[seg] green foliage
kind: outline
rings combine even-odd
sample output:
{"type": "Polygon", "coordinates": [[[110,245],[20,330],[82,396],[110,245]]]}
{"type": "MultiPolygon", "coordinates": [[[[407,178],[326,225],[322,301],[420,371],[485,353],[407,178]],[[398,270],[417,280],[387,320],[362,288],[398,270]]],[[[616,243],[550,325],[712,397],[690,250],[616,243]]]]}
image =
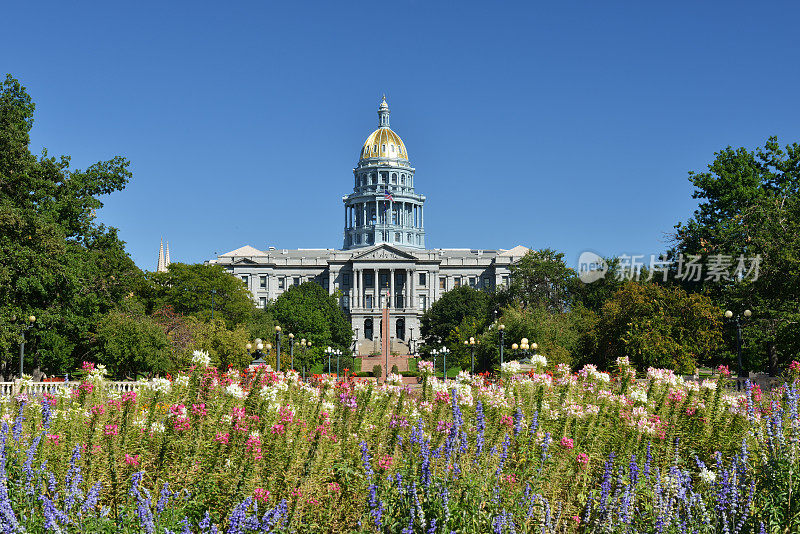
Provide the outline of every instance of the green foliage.
{"type": "Polygon", "coordinates": [[[178,313],[192,315],[203,321],[211,320],[213,295],[214,319],[223,319],[229,329],[235,325],[252,321],[256,307],[249,292],[242,281],[218,265],[171,263],[167,272],[155,272],[148,275],[152,285],[146,289],[143,296],[149,311],[169,305],[178,313]]]}
{"type": "MultiPolygon", "coordinates": [[[[296,339],[305,338],[312,341],[312,347],[320,349],[329,346],[339,349],[348,354],[353,332],[349,321],[334,297],[319,285],[312,282],[306,282],[298,286],[293,286],[279,296],[268,310],[276,322],[282,326],[284,333],[293,332],[296,339]]],[[[309,354],[319,356],[320,353],[312,349],[309,354]]]]}
{"type": "Polygon", "coordinates": [[[709,298],[698,294],[689,294],[677,287],[666,287],[652,283],[628,281],[602,308],[596,328],[597,344],[594,362],[603,367],[609,367],[617,357],[628,356],[632,364],[640,368],[655,367],[664,367],[685,373],[692,373],[698,363],[712,363],[717,349],[721,342],[721,310],[714,305],[709,298]]]}
{"type": "Polygon", "coordinates": [[[548,248],[539,250],[531,250],[522,258],[511,266],[511,282],[508,292],[512,301],[516,302],[523,307],[534,306],[542,306],[551,311],[558,312],[564,312],[573,304],[580,282],[575,271],[567,266],[564,261],[564,254],[548,248]]]}
{"type": "MultiPolygon", "coordinates": [[[[490,294],[467,286],[462,286],[444,293],[423,315],[421,319],[421,336],[426,344],[430,346],[437,346],[442,343],[453,343],[451,336],[463,323],[467,319],[477,324],[486,324],[491,313],[492,303],[490,294]]],[[[463,335],[465,329],[462,328],[458,335],[463,335]]]]}
{"type": "Polygon", "coordinates": [[[163,373],[174,368],[170,358],[169,341],[161,327],[151,318],[139,313],[114,310],[103,317],[97,329],[95,360],[107,366],[110,373],[119,378],[134,378],[137,373],[163,373]]]}
{"type": "MultiPolygon", "coordinates": [[[[29,150],[29,132],[33,125],[34,104],[20,83],[9,75],[0,85],[0,357],[5,367],[14,356],[19,338],[19,326],[11,321],[12,317],[35,315],[38,321],[27,337],[30,359],[26,359],[26,366],[39,365],[48,373],[63,373],[91,349],[91,328],[130,293],[137,290],[144,279],[125,251],[115,229],[96,224],[95,214],[103,205],[99,197],[122,189],[131,177],[128,161],[119,157],[89,166],[86,170],[70,169],[70,157],[52,158],[45,153],[37,159],[29,150]]],[[[8,377],[8,366],[3,373],[8,377]]]]}
{"type": "Polygon", "coordinates": [[[381,364],[377,364],[373,366],[372,375],[377,378],[379,378],[383,376],[383,372],[381,364]]]}
{"type": "MultiPolygon", "coordinates": [[[[676,253],[731,256],[735,268],[739,256],[752,257],[760,254],[761,260],[758,279],[739,282],[734,280],[702,281],[693,285],[692,289],[706,293],[723,308],[740,313],[746,308],[753,310],[753,319],[745,329],[744,359],[747,368],[767,369],[776,374],[800,353],[800,283],[796,274],[800,269],[800,145],[795,142],[782,150],[775,137],[770,137],[763,148],[753,151],[743,148],[727,148],[718,152],[706,172],[689,172],[689,178],[695,189],[693,195],[700,203],[692,218],[676,226],[676,253]]],[[[735,350],[735,329],[731,328],[726,335],[730,358],[735,350]]]]}
{"type": "MultiPolygon", "coordinates": [[[[213,364],[222,368],[232,367],[238,369],[246,368],[252,360],[245,347],[248,342],[248,332],[244,325],[238,325],[232,329],[227,328],[224,320],[216,319],[210,323],[200,323],[198,319],[190,316],[188,320],[191,325],[191,329],[195,332],[195,338],[190,349],[207,351],[213,364]]],[[[265,360],[270,361],[274,368],[274,350],[271,359],[265,355],[265,360]]]]}

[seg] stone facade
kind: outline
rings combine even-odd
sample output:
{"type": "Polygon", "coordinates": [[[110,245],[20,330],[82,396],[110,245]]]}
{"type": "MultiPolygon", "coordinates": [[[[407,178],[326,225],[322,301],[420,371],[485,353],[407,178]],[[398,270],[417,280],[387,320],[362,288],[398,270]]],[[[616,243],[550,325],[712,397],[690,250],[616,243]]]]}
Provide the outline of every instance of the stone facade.
{"type": "Polygon", "coordinates": [[[354,171],[355,185],[353,192],[343,198],[345,208],[344,249],[277,249],[259,250],[248,245],[224,254],[207,263],[221,265],[243,280],[259,305],[264,306],[292,286],[308,281],[316,282],[333,294],[338,290],[341,294],[340,305],[349,314],[355,334],[354,349],[361,355],[380,351],[381,309],[387,305],[390,310],[390,333],[393,351],[402,354],[413,350],[419,335],[420,316],[445,292],[461,285],[469,285],[478,289],[494,290],[509,281],[511,265],[529,251],[520,245],[509,250],[445,249],[424,249],[423,205],[425,198],[414,191],[414,174],[403,141],[389,129],[388,108],[384,98],[378,110],[380,128],[371,134],[363,146],[358,166],[354,171]]]}

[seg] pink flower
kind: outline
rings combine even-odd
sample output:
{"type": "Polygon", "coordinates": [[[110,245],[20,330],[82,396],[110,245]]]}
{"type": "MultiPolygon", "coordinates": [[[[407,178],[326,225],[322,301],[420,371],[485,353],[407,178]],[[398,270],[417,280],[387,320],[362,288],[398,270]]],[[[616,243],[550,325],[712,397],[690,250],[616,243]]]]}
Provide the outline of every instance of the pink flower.
{"type": "Polygon", "coordinates": [[[271,432],[274,434],[282,434],[285,432],[285,428],[283,424],[274,424],[273,426],[272,424],[271,432]]]}
{"type": "Polygon", "coordinates": [[[800,362],[793,360],[790,364],[789,366],[789,370],[795,372],[799,372],[800,370],[800,362]]]}
{"type": "Polygon", "coordinates": [[[134,466],[139,466],[139,455],[131,455],[126,453],[124,461],[128,464],[134,466]]]}
{"type": "Polygon", "coordinates": [[[51,434],[47,434],[47,438],[53,445],[58,446],[60,443],[60,435],[56,434],[55,435],[51,434]]]}
{"type": "Polygon", "coordinates": [[[506,415],[501,417],[500,421],[501,425],[505,425],[509,427],[509,428],[513,426],[513,420],[511,416],[506,415]]]}
{"type": "Polygon", "coordinates": [[[580,524],[581,519],[580,518],[578,515],[575,515],[571,516],[571,519],[575,521],[577,523],[575,524],[580,524]]]}
{"type": "Polygon", "coordinates": [[[108,424],[110,425],[105,425],[104,430],[104,434],[108,436],[115,436],[119,434],[118,427],[118,425],[114,424],[108,424]]]}
{"type": "Polygon", "coordinates": [[[90,412],[94,415],[96,416],[105,414],[106,411],[104,406],[102,405],[94,405],[90,407],[90,412]]]}
{"type": "Polygon", "coordinates": [[[328,484],[328,490],[338,494],[339,493],[341,492],[341,488],[339,484],[335,482],[332,482],[328,484]]]}
{"type": "Polygon", "coordinates": [[[179,417],[174,420],[173,427],[176,431],[185,431],[189,430],[191,426],[190,421],[187,417],[183,416],[184,417],[179,417]]]}
{"type": "Polygon", "coordinates": [[[176,417],[185,416],[187,412],[186,407],[182,404],[178,404],[174,405],[170,405],[170,411],[173,416],[178,416],[176,417]]]}
{"type": "Polygon", "coordinates": [[[589,456],[585,453],[579,453],[576,458],[576,462],[583,465],[587,465],[589,461],[589,456]]]}
{"type": "Polygon", "coordinates": [[[120,401],[123,403],[129,402],[134,404],[137,400],[137,392],[135,391],[130,391],[125,393],[121,396],[120,401]]]}
{"type": "Polygon", "coordinates": [[[384,455],[379,461],[379,466],[385,470],[388,470],[392,465],[393,461],[393,457],[388,455],[384,455]]]}
{"type": "Polygon", "coordinates": [[[228,444],[229,440],[229,433],[217,433],[215,436],[214,440],[223,444],[228,444]]]}
{"type": "Polygon", "coordinates": [[[267,502],[270,492],[267,490],[263,488],[256,488],[254,491],[254,497],[258,500],[263,502],[267,502]]]}
{"type": "Polygon", "coordinates": [[[574,447],[574,443],[573,439],[565,437],[563,437],[560,442],[560,444],[563,448],[568,449],[573,449],[574,447]]]}
{"type": "Polygon", "coordinates": [[[439,422],[438,420],[437,432],[442,433],[448,433],[452,427],[452,423],[440,420],[439,422]]]}
{"type": "Polygon", "coordinates": [[[729,377],[731,375],[731,371],[730,371],[728,366],[726,365],[719,365],[717,369],[721,376],[725,377],[729,377]]]}
{"type": "Polygon", "coordinates": [[[193,404],[192,407],[192,413],[197,416],[202,417],[206,416],[207,414],[207,410],[204,402],[200,404],[193,404]]]}
{"type": "Polygon", "coordinates": [[[84,361],[82,364],[82,370],[89,372],[94,370],[95,368],[95,364],[90,362],[84,361]]]}
{"type": "Polygon", "coordinates": [[[291,495],[293,496],[300,497],[304,494],[302,492],[299,488],[295,488],[292,492],[291,495]]]}
{"type": "Polygon", "coordinates": [[[516,482],[516,478],[514,474],[512,473],[513,474],[508,474],[505,478],[505,480],[507,483],[512,484],[516,482]]]}

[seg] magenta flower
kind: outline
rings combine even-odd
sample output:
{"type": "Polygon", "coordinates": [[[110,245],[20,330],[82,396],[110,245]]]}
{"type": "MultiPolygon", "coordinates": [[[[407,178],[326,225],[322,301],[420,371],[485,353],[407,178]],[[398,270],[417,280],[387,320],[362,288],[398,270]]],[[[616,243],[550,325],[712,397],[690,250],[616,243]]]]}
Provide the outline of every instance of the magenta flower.
{"type": "Polygon", "coordinates": [[[560,444],[563,448],[568,449],[573,449],[574,447],[574,440],[570,438],[566,437],[563,437],[560,442],[560,444]]]}
{"type": "Polygon", "coordinates": [[[583,465],[583,466],[587,465],[589,461],[589,456],[585,453],[579,453],[576,458],[576,462],[583,465]]]}
{"type": "Polygon", "coordinates": [[[118,425],[114,424],[108,424],[110,425],[105,425],[104,430],[104,434],[108,436],[115,436],[119,434],[118,427],[118,425]]]}
{"type": "Polygon", "coordinates": [[[270,493],[268,490],[259,487],[254,490],[254,496],[258,501],[267,502],[267,501],[269,497],[270,493]]]}
{"type": "Polygon", "coordinates": [[[134,466],[139,466],[139,455],[131,455],[127,453],[125,455],[125,460],[124,458],[125,463],[134,466]]]}

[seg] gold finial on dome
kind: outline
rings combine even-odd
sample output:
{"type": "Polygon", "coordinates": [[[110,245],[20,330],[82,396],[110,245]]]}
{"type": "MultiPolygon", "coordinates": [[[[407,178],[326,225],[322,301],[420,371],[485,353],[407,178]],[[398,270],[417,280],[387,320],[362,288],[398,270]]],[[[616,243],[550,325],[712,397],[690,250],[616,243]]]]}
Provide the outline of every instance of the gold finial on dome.
{"type": "Polygon", "coordinates": [[[385,94],[383,94],[382,99],[382,101],[379,106],[379,109],[387,109],[388,111],[388,105],[386,101],[386,97],[385,94]]]}
{"type": "Polygon", "coordinates": [[[390,112],[388,104],[387,105],[385,94],[384,94],[378,110],[379,120],[379,127],[389,127],[389,118],[390,112]]]}

